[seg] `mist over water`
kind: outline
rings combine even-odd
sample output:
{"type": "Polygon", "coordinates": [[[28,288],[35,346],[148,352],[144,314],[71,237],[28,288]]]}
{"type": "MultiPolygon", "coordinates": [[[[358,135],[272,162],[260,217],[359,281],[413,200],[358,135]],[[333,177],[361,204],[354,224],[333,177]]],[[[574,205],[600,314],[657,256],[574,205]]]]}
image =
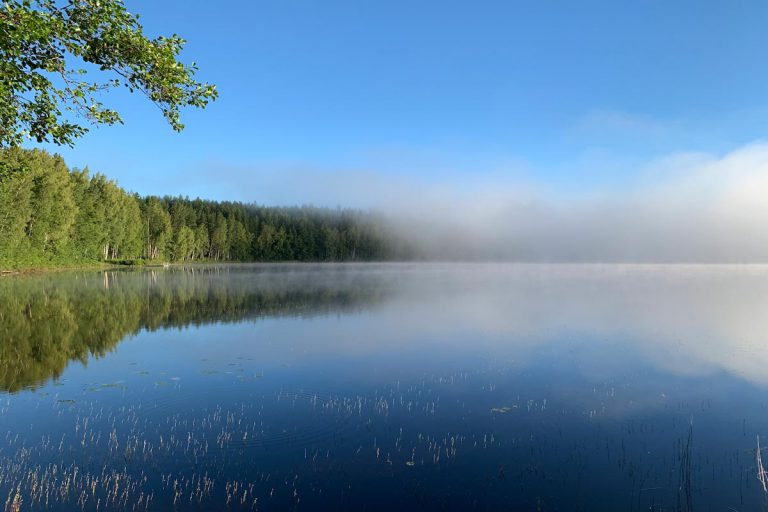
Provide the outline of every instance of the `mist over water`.
{"type": "Polygon", "coordinates": [[[768,145],[755,144],[716,158],[705,155],[679,155],[654,162],[641,172],[642,178],[621,186],[567,194],[558,194],[542,190],[522,194],[514,186],[502,185],[498,188],[425,202],[401,223],[412,238],[423,240],[428,253],[474,259],[504,259],[528,261],[643,262],[765,262],[768,258],[768,203],[764,200],[768,185],[768,145]]]}
{"type": "MultiPolygon", "coordinates": [[[[285,204],[343,205],[379,211],[420,250],[423,258],[445,260],[499,260],[543,262],[732,262],[768,262],[768,201],[768,143],[757,142],[723,154],[676,153],[641,164],[625,164],[615,170],[624,177],[578,182],[577,176],[588,173],[575,162],[571,171],[561,171],[576,183],[569,188],[557,187],[542,179],[528,177],[537,174],[511,165],[507,170],[458,174],[434,170],[428,178],[416,178],[406,163],[395,174],[364,170],[341,171],[289,168],[269,172],[263,169],[214,166],[210,172],[200,171],[200,177],[222,176],[250,195],[243,199],[260,201],[280,201],[285,204]]],[[[615,164],[596,160],[588,166],[614,168],[615,164]]]]}

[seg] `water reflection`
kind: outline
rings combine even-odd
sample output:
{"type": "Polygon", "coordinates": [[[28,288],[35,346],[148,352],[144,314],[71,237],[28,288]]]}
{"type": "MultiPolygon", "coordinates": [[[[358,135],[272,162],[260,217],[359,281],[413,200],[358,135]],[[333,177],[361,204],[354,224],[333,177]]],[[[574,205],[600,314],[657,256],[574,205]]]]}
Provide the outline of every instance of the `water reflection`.
{"type": "Polygon", "coordinates": [[[444,351],[465,347],[467,334],[472,337],[473,349],[520,359],[535,358],[545,344],[568,342],[584,369],[599,378],[624,371],[623,360],[615,352],[647,361],[663,371],[684,375],[703,375],[724,371],[763,385],[768,382],[768,314],[768,266],[628,265],[271,265],[176,268],[172,270],[70,273],[0,279],[0,390],[15,391],[60,376],[70,361],[86,362],[90,356],[104,356],[121,340],[140,331],[250,321],[270,317],[340,314],[375,309],[377,314],[366,327],[365,336],[346,325],[333,324],[323,343],[310,343],[302,349],[322,354],[333,352],[360,354],[398,351],[418,339],[420,345],[432,343],[444,351]]]}
{"type": "Polygon", "coordinates": [[[0,395],[0,500],[6,509],[279,510],[758,510],[767,508],[768,496],[760,480],[757,445],[768,445],[764,368],[767,361],[768,266],[381,265],[200,267],[154,271],[61,274],[0,280],[0,364],[3,388],[17,393],[0,395]]]}
{"type": "Polygon", "coordinates": [[[312,266],[279,266],[243,267],[203,267],[157,271],[153,270],[70,273],[0,278],[0,385],[0,389],[11,392],[45,383],[48,379],[60,376],[71,360],[86,363],[90,357],[104,356],[122,340],[141,331],[209,324],[215,322],[239,322],[267,317],[293,316],[300,317],[333,313],[350,313],[382,300],[387,294],[387,283],[377,279],[377,275],[354,272],[340,272],[340,268],[323,268],[323,273],[312,272],[312,266]]]}

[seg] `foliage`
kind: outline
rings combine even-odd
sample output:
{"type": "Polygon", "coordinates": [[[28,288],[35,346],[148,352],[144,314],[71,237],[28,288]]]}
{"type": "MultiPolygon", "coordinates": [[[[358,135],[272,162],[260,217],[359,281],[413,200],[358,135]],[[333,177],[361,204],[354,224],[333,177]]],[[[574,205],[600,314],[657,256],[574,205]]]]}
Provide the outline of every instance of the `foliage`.
{"type": "Polygon", "coordinates": [[[308,207],[272,208],[233,202],[218,202],[176,197],[141,197],[127,192],[100,174],[91,175],[87,170],[68,170],[63,160],[44,151],[10,148],[0,151],[0,167],[7,170],[0,178],[0,267],[27,267],[63,264],[143,259],[152,262],[175,261],[355,261],[405,259],[414,256],[408,247],[377,215],[357,211],[308,207]]]}
{"type": "Polygon", "coordinates": [[[71,145],[89,129],[78,121],[83,119],[92,124],[113,124],[122,122],[119,113],[103,105],[99,100],[101,93],[116,87],[126,87],[130,92],[139,91],[157,106],[174,130],[181,131],[180,109],[186,106],[204,107],[218,96],[215,86],[195,81],[196,65],[184,65],[177,59],[186,41],[178,36],[150,38],[145,35],[136,15],[128,12],[122,0],[4,0],[0,9],[0,147],[19,145],[27,138],[42,142],[71,145]]]}

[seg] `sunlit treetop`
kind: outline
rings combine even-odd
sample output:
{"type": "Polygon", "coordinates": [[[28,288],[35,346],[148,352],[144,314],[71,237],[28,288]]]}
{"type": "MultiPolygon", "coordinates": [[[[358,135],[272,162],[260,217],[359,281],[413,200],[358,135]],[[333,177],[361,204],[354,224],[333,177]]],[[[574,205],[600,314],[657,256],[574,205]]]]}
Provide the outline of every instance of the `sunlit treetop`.
{"type": "Polygon", "coordinates": [[[25,140],[70,145],[88,131],[88,125],[123,123],[119,113],[103,105],[99,99],[104,92],[114,87],[126,87],[132,92],[139,91],[157,105],[173,129],[180,132],[184,127],[180,119],[180,110],[186,106],[203,108],[218,95],[215,85],[195,81],[196,64],[184,65],[177,59],[186,41],[178,36],[150,38],[145,35],[136,15],[128,12],[122,0],[3,0],[0,9],[0,147],[19,145],[25,140]]]}

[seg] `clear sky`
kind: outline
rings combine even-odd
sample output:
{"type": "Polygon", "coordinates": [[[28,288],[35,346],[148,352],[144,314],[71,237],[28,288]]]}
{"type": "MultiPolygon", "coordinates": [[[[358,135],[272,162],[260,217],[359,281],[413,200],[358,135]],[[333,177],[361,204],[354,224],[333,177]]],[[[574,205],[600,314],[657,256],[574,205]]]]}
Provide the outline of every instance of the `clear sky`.
{"type": "Polygon", "coordinates": [[[112,92],[105,101],[122,111],[126,125],[95,129],[73,148],[58,148],[70,164],[105,173],[129,189],[144,194],[178,194],[274,204],[342,201],[350,196],[325,194],[322,187],[356,180],[360,188],[390,179],[425,187],[450,182],[532,181],[563,192],[632,181],[646,162],[679,152],[704,152],[718,156],[764,138],[768,132],[768,3],[757,1],[463,1],[357,1],[225,0],[214,2],[183,0],[144,1],[126,0],[130,10],[138,12],[149,35],[177,33],[189,40],[182,59],[199,63],[201,79],[217,83],[221,98],[206,110],[184,112],[187,129],[179,135],[169,128],[156,108],[139,96],[112,92]],[[325,175],[327,181],[306,178],[325,175]]]}

